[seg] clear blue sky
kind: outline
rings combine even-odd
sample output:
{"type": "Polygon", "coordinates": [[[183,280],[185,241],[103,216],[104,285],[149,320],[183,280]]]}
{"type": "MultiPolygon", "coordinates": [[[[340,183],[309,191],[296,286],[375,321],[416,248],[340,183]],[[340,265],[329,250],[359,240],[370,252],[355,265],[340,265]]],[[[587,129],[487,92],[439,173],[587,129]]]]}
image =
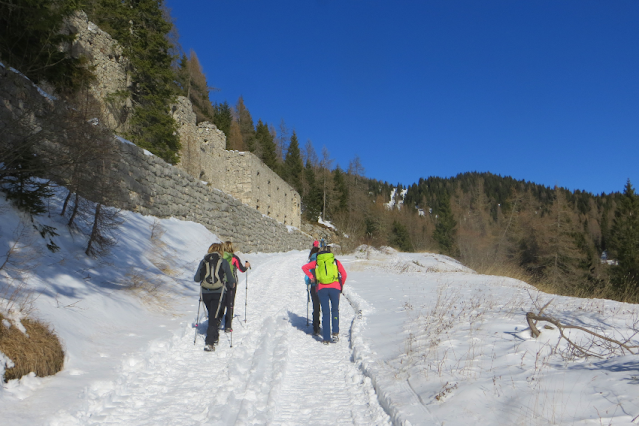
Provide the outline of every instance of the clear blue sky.
{"type": "Polygon", "coordinates": [[[636,189],[639,185],[639,0],[501,0],[430,1],[378,0],[168,0],[185,50],[195,49],[210,85],[221,89],[210,96],[214,102],[228,101],[233,106],[241,94],[256,124],[259,118],[278,127],[281,120],[296,131],[302,147],[310,139],[319,155],[324,145],[343,169],[358,154],[369,178],[408,185],[430,176],[450,177],[467,171],[491,172],[541,184],[586,190],[594,193],[620,191],[629,177],[636,189]]]}

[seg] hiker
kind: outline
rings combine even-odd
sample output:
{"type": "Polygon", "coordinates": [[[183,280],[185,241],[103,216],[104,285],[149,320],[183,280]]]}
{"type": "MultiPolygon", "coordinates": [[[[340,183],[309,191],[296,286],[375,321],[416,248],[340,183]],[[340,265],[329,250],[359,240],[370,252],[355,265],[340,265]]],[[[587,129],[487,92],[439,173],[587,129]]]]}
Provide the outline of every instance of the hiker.
{"type": "MultiPolygon", "coordinates": [[[[234,253],[234,248],[231,241],[226,241],[224,244],[224,259],[230,264],[232,273],[235,279],[235,282],[238,282],[237,275],[238,268],[244,274],[251,264],[247,261],[243,267],[241,260],[234,253]]],[[[224,331],[227,333],[232,332],[232,323],[234,312],[234,303],[236,291],[236,284],[227,289],[226,307],[225,326],[224,331]]]]}
{"type": "Polygon", "coordinates": [[[201,298],[208,312],[208,324],[204,350],[207,351],[214,351],[219,339],[219,326],[224,313],[224,304],[227,288],[231,287],[235,287],[236,281],[229,264],[223,257],[224,252],[222,243],[214,243],[209,248],[207,254],[200,263],[193,281],[200,282],[201,288],[201,298]]]}
{"type": "Polygon", "coordinates": [[[347,277],[347,275],[340,261],[334,258],[329,245],[326,250],[318,252],[316,260],[308,263],[302,267],[304,272],[312,282],[316,282],[317,286],[317,292],[321,307],[322,313],[322,328],[323,342],[326,346],[330,341],[337,342],[339,339],[339,298],[347,277]],[[313,269],[315,270],[315,275],[310,272],[313,269]]]}
{"type": "MultiPolygon", "coordinates": [[[[319,336],[320,332],[319,320],[320,310],[320,303],[319,298],[317,292],[317,285],[311,281],[309,277],[305,275],[305,281],[307,285],[307,290],[310,294],[310,297],[312,301],[313,309],[313,315],[312,319],[313,329],[313,336],[319,336]]],[[[317,255],[319,251],[318,242],[319,241],[315,241],[318,245],[314,245],[309,254],[308,261],[316,261],[317,255]]],[[[310,270],[311,274],[314,275],[314,270],[310,270]]]]}

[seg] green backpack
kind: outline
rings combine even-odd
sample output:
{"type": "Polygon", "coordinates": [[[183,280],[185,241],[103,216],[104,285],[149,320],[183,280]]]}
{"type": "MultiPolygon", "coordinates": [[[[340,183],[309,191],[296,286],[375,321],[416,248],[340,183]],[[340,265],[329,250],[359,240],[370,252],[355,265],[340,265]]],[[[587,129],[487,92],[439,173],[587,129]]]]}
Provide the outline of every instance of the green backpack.
{"type": "Polygon", "coordinates": [[[319,283],[324,284],[330,284],[339,280],[339,273],[336,261],[333,254],[329,252],[322,252],[317,255],[316,265],[315,272],[316,279],[319,283]]]}
{"type": "Polygon", "coordinates": [[[225,251],[223,255],[224,259],[228,262],[234,277],[237,279],[237,269],[233,264],[232,259],[233,261],[233,254],[225,251]]]}

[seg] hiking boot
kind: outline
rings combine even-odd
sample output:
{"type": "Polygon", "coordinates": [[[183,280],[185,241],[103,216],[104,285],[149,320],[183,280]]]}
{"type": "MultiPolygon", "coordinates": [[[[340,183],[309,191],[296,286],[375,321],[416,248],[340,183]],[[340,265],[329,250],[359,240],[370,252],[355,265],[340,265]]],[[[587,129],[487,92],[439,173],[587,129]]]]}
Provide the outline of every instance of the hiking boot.
{"type": "Polygon", "coordinates": [[[335,343],[339,341],[339,334],[337,333],[333,333],[332,336],[332,341],[335,343]]]}
{"type": "Polygon", "coordinates": [[[320,334],[320,330],[318,329],[316,330],[314,330],[313,333],[314,336],[319,336],[320,334]]]}
{"type": "Polygon", "coordinates": [[[204,350],[204,351],[211,352],[215,351],[215,347],[216,346],[208,344],[210,345],[205,345],[204,350]]]}
{"type": "Polygon", "coordinates": [[[224,329],[225,333],[233,332],[233,329],[231,328],[226,329],[225,330],[224,329]]]}
{"type": "Polygon", "coordinates": [[[324,340],[321,342],[325,345],[328,345],[329,343],[329,341],[328,340],[324,340]]]}

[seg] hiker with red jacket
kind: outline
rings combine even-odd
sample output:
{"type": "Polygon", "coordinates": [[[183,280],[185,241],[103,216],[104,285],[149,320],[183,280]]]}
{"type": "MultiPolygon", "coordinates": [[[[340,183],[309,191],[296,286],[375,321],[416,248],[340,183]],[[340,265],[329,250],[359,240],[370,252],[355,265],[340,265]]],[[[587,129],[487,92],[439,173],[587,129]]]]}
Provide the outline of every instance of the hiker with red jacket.
{"type": "Polygon", "coordinates": [[[326,346],[331,340],[336,343],[339,339],[339,298],[347,277],[347,275],[340,261],[334,258],[329,245],[326,250],[318,253],[316,260],[308,263],[301,268],[312,282],[317,284],[317,290],[322,312],[322,328],[323,342],[326,346]],[[311,273],[314,268],[315,274],[311,273]]]}
{"type": "MultiPolygon", "coordinates": [[[[250,267],[250,263],[246,260],[244,267],[238,256],[234,254],[234,247],[232,241],[227,241],[223,244],[224,258],[230,264],[232,272],[236,282],[238,282],[237,273],[237,269],[244,274],[250,267]]],[[[234,303],[236,291],[236,285],[234,285],[227,290],[226,307],[225,326],[224,331],[227,333],[232,332],[232,322],[234,314],[234,303]]]]}

